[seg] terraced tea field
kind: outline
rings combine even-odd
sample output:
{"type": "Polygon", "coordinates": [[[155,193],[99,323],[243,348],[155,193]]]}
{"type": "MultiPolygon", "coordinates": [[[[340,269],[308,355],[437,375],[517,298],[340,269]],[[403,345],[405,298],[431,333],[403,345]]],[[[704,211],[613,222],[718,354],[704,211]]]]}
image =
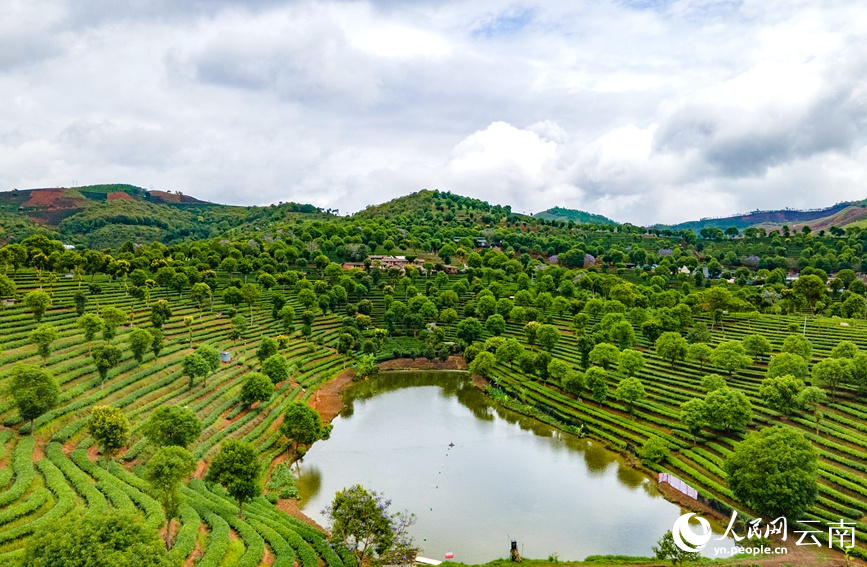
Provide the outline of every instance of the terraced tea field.
{"type": "MultiPolygon", "coordinates": [[[[183,493],[185,497],[172,556],[180,564],[222,567],[227,564],[246,566],[265,565],[351,567],[356,561],[348,551],[330,544],[323,533],[287,515],[261,496],[244,507],[245,519],[238,518],[236,503],[222,489],[201,481],[205,467],[224,441],[234,439],[253,443],[263,463],[273,464],[286,449],[278,430],[283,409],[294,400],[308,400],[319,387],[345,369],[352,359],[335,351],[344,320],[334,313],[316,315],[309,339],[293,333],[281,351],[293,370],[291,378],[278,384],[270,401],[247,409],[237,398],[244,375],[259,367],[255,354],[262,339],[283,334],[282,323],[273,318],[267,296],[283,289],[267,290],[249,312],[243,305],[238,312],[253,320],[242,340],[231,340],[230,308],[215,293],[213,306],[201,307],[186,294],[155,288],[148,301],[168,299],[174,312],[164,327],[165,346],[156,359],[149,352],[140,365],[133,357],[126,340],[134,328],[151,326],[145,302],[128,297],[121,282],[97,275],[101,294],[88,296],[87,313],[114,304],[132,315],[111,341],[125,352],[103,383],[88,352],[98,341],[86,342],[77,324],[73,294],[88,287],[66,277],[42,286],[54,299],[43,320],[59,331],[50,355],[44,362],[28,337],[38,324],[20,301],[1,312],[3,387],[9,386],[6,372],[18,363],[44,366],[61,386],[60,404],[35,420],[33,436],[6,394],[0,400],[0,565],[14,565],[23,555],[23,544],[34,532],[79,509],[95,516],[110,507],[137,513],[155,528],[164,524],[163,511],[141,476],[141,466],[154,451],[142,435],[141,426],[158,406],[184,405],[199,416],[205,428],[191,449],[200,466],[183,493]],[[107,470],[97,463],[96,445],[87,433],[87,420],[94,405],[119,407],[132,423],[132,440],[107,470]],[[188,386],[181,359],[203,343],[232,354],[232,359],[207,378],[206,385],[188,386]]],[[[671,457],[656,469],[673,473],[698,489],[699,494],[746,513],[726,484],[725,462],[743,434],[716,434],[705,428],[696,441],[680,420],[680,403],[702,394],[700,378],[719,369],[682,361],[672,365],[658,357],[654,345],[638,335],[637,347],[647,363],[637,374],[648,394],[631,412],[611,394],[602,404],[566,393],[556,381],[545,381],[499,362],[491,375],[492,393],[511,407],[575,432],[585,425],[591,435],[624,452],[629,444],[641,448],[650,436],[660,436],[672,451],[671,457]]],[[[786,420],[759,396],[759,385],[766,373],[767,356],[728,379],[729,385],[745,392],[756,414],[752,429],[785,421],[801,430],[820,453],[819,499],[799,521],[854,522],[860,541],[852,555],[864,556],[867,523],[867,401],[844,384],[826,406],[817,432],[811,415],[798,413],[786,420]]],[[[813,344],[813,363],[826,357],[838,342],[849,339],[867,351],[867,321],[817,318],[798,317],[730,315],[711,334],[711,346],[759,332],[770,340],[777,353],[794,322],[813,344]]],[[[540,310],[561,332],[551,356],[580,369],[580,348],[570,320],[549,308],[540,310]]],[[[374,326],[386,327],[383,285],[399,285],[386,279],[369,291],[374,326]]],[[[20,296],[40,287],[33,271],[22,270],[14,277],[20,296]]],[[[517,338],[530,352],[543,350],[527,344],[522,325],[509,321],[502,336],[517,338]]],[[[294,291],[284,293],[298,314],[304,310],[294,291]]],[[[622,377],[612,370],[606,378],[611,393],[622,377]]],[[[455,324],[446,324],[446,339],[457,341],[455,324]]],[[[468,292],[460,296],[458,311],[476,294],[468,292]]],[[[224,287],[229,275],[220,274],[218,290],[224,287]]],[[[460,277],[452,277],[442,289],[451,288],[460,277]]],[[[504,293],[514,293],[515,286],[507,283],[504,293]]],[[[827,532],[817,535],[827,544],[827,532]]]]}
{"type": "MultiPolygon", "coordinates": [[[[285,448],[277,431],[283,408],[294,399],[307,400],[318,387],[343,369],[347,359],[319,343],[332,341],[339,323],[334,316],[318,316],[310,341],[294,337],[281,353],[293,362],[294,376],[278,386],[270,402],[247,410],[237,399],[243,375],[255,365],[255,352],[262,337],[281,334],[269,310],[255,310],[247,342],[229,340],[229,319],[219,313],[228,307],[215,301],[214,312],[168,294],[155,293],[151,300],[169,298],[175,313],[165,327],[165,346],[156,361],[150,353],[140,365],[134,360],[125,341],[131,327],[120,328],[114,342],[125,354],[102,386],[77,323],[72,297],[79,284],[63,279],[54,284],[53,304],[42,321],[55,325],[59,333],[45,366],[55,377],[62,389],[59,405],[36,420],[34,435],[18,435],[19,429],[28,434],[30,424],[22,423],[8,396],[3,396],[0,408],[4,426],[0,435],[0,565],[14,565],[22,557],[24,540],[42,526],[51,525],[78,508],[97,516],[108,507],[140,513],[149,525],[160,528],[165,521],[161,506],[150,494],[148,484],[138,475],[143,458],[153,452],[138,429],[159,406],[175,404],[191,408],[203,422],[204,431],[192,449],[196,459],[209,460],[223,441],[234,438],[255,444],[263,462],[271,463],[285,448]],[[104,469],[86,429],[91,407],[106,404],[122,409],[132,424],[132,441],[118,463],[104,469]],[[183,318],[193,316],[193,345],[209,344],[232,353],[232,361],[207,378],[207,385],[188,388],[188,379],[182,375],[181,359],[192,350],[183,318]]],[[[180,564],[187,560],[202,566],[220,566],[231,545],[238,565],[327,566],[354,565],[352,554],[335,552],[323,533],[287,515],[262,497],[245,506],[245,519],[237,518],[237,504],[222,489],[194,479],[184,491],[185,498],[172,556],[180,564]]],[[[20,302],[2,311],[4,373],[17,362],[42,365],[27,337],[36,323],[20,302]]],[[[89,299],[88,313],[111,303],[130,310],[130,301],[118,283],[96,277],[104,292],[89,299]]],[[[23,274],[16,280],[22,294],[39,287],[33,274],[23,274]]],[[[133,307],[132,325],[146,325],[148,314],[141,303],[133,307]]]]}

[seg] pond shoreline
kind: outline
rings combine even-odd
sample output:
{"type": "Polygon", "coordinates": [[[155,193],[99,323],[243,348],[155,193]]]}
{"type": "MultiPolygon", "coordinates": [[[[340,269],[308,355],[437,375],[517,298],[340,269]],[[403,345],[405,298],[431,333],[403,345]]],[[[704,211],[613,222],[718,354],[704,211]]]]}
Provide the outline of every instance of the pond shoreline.
{"type": "MultiPolygon", "coordinates": [[[[444,361],[437,359],[431,360],[424,358],[401,358],[384,361],[378,365],[382,374],[397,374],[402,372],[423,371],[464,371],[468,373],[471,383],[484,393],[489,383],[485,378],[468,372],[468,366],[462,356],[454,355],[444,361]]],[[[310,406],[318,411],[323,421],[331,423],[344,410],[343,392],[353,384],[353,370],[348,367],[326,383],[319,387],[309,401],[310,406]]],[[[656,485],[665,499],[670,502],[692,511],[715,517],[719,522],[727,519],[717,512],[697,502],[693,502],[672,490],[667,490],[655,480],[655,473],[635,462],[634,468],[649,477],[656,485]]],[[[327,533],[327,530],[303,512],[296,499],[280,500],[279,507],[291,515],[327,533]]],[[[594,442],[601,443],[605,449],[622,457],[627,456],[601,440],[593,438],[594,442]]],[[[521,412],[514,408],[508,408],[534,419],[537,417],[521,412]]],[[[554,424],[543,422],[550,426],[554,424]]]]}
{"type": "MultiPolygon", "coordinates": [[[[316,391],[309,401],[310,405],[318,410],[325,421],[331,422],[344,409],[343,392],[353,384],[352,369],[346,369],[336,375],[316,391]]],[[[394,375],[402,372],[425,371],[466,371],[467,366],[462,357],[452,356],[446,361],[406,358],[389,360],[379,365],[383,375],[394,375]]],[[[724,520],[719,514],[711,514],[711,510],[697,502],[690,501],[674,491],[660,485],[656,482],[654,473],[636,463],[634,468],[649,477],[665,500],[686,509],[700,513],[706,517],[712,515],[724,520]]],[[[319,525],[302,511],[298,499],[287,501],[281,501],[279,507],[297,518],[301,519],[327,533],[326,529],[319,525]]],[[[789,560],[795,559],[811,566],[817,558],[799,549],[796,557],[789,556],[789,560]]],[[[472,384],[482,392],[490,384],[482,377],[469,375],[472,384]]],[[[779,558],[755,558],[754,564],[773,566],[780,565],[779,558]]],[[[622,457],[624,454],[598,439],[592,439],[608,451],[622,457]]],[[[524,415],[536,419],[534,415],[524,415]]],[[[819,561],[828,560],[826,556],[819,561]]]]}

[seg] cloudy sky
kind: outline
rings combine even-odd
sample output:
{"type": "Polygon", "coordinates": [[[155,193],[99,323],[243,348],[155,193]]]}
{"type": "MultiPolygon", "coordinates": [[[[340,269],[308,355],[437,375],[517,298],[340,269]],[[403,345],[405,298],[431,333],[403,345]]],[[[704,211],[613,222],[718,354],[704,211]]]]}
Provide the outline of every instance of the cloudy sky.
{"type": "Polygon", "coordinates": [[[513,206],[514,211],[535,212],[556,205],[582,209],[639,224],[679,221],[764,208],[828,206],[838,201],[867,198],[867,4],[853,1],[743,0],[572,0],[565,2],[390,0],[313,2],[274,0],[3,0],[0,44],[0,189],[120,182],[185,193],[225,204],[264,204],[281,201],[307,202],[348,212],[423,188],[437,188],[513,206]]]}

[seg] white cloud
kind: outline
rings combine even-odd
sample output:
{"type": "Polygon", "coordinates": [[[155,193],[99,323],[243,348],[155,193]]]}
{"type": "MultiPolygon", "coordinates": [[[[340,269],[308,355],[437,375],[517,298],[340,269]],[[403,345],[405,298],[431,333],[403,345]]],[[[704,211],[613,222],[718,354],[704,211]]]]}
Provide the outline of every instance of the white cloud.
{"type": "Polygon", "coordinates": [[[295,200],[349,211],[426,187],[453,191],[534,212],[554,205],[581,208],[635,223],[670,222],[770,207],[826,205],[844,199],[863,198],[867,169],[867,7],[852,2],[722,1],[673,0],[669,2],[592,1],[528,6],[508,1],[452,2],[226,0],[182,3],[161,0],[130,5],[93,0],[12,0],[0,25],[0,89],[7,103],[0,107],[0,188],[122,181],[184,192],[215,201],[250,204],[295,200]]]}

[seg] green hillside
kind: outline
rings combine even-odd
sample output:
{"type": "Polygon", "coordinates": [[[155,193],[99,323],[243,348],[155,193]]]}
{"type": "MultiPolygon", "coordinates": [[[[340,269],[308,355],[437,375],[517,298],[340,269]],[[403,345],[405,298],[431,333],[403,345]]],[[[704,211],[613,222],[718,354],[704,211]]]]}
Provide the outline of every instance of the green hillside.
{"type": "Polygon", "coordinates": [[[501,218],[505,215],[512,215],[510,206],[492,205],[482,200],[456,195],[451,193],[425,189],[408,195],[396,198],[382,204],[370,206],[355,214],[356,218],[386,218],[421,213],[427,218],[432,218],[437,213],[442,213],[443,217],[449,221],[457,220],[474,221],[489,223],[496,218],[501,218]]]}
{"type": "Polygon", "coordinates": [[[287,221],[299,215],[329,217],[311,205],[291,203],[261,207],[244,207],[215,204],[177,193],[147,190],[128,184],[106,184],[69,188],[16,190],[0,193],[0,237],[12,242],[19,242],[34,234],[43,234],[61,238],[65,243],[99,249],[107,248],[118,249],[123,243],[143,244],[156,241],[168,244],[185,240],[213,237],[235,229],[252,230],[277,221],[287,221]]]}
{"type": "Polygon", "coordinates": [[[618,224],[618,223],[604,216],[579,210],[558,207],[554,207],[532,215],[535,217],[547,220],[568,221],[584,224],[618,224]]]}
{"type": "Polygon", "coordinates": [[[86,197],[95,200],[105,200],[108,194],[122,192],[137,198],[145,198],[148,192],[143,188],[128,184],[99,184],[95,185],[84,186],[73,188],[86,197]]]}

